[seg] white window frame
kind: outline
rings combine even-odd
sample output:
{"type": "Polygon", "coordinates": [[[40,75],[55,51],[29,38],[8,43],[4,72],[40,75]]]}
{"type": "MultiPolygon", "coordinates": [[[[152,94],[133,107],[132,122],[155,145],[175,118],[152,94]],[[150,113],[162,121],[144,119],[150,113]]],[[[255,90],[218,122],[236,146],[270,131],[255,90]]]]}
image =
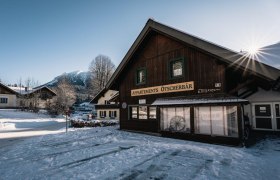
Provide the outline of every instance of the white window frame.
{"type": "MultiPolygon", "coordinates": [[[[251,104],[252,116],[252,121],[253,129],[257,130],[274,131],[280,131],[280,129],[277,129],[277,121],[276,112],[274,108],[275,108],[275,104],[279,104],[280,106],[280,102],[255,102],[257,103],[253,103],[251,104]],[[257,116],[255,114],[255,105],[270,105],[271,112],[271,116],[267,116],[267,118],[271,118],[272,124],[272,128],[270,129],[260,128],[256,128],[256,120],[257,116]]],[[[263,116],[262,116],[262,117],[266,118],[263,116]]]]}

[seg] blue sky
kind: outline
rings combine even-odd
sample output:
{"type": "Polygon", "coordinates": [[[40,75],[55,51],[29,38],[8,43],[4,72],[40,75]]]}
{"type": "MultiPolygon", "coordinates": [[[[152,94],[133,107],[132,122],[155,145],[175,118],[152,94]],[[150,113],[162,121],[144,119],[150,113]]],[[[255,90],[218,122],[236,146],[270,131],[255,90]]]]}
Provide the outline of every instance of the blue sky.
{"type": "Polygon", "coordinates": [[[110,57],[114,63],[118,65],[144,26],[149,17],[157,21],[173,27],[236,51],[249,48],[252,44],[260,47],[279,42],[280,38],[280,0],[237,0],[233,1],[213,0],[209,1],[197,0],[173,0],[137,0],[133,1],[125,0],[112,1],[106,0],[95,1],[91,0],[0,0],[0,79],[5,83],[18,83],[20,78],[24,81],[28,76],[41,83],[45,83],[51,80],[56,76],[64,73],[78,70],[87,71],[90,61],[100,54],[104,54],[110,57]]]}

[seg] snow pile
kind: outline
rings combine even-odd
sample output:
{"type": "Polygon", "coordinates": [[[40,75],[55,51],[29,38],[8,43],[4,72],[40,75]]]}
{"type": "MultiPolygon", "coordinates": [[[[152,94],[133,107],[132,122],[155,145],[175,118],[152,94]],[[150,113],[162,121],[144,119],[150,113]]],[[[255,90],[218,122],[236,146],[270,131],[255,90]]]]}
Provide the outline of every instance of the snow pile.
{"type": "Polygon", "coordinates": [[[280,179],[280,172],[278,168],[280,160],[280,142],[279,138],[268,138],[262,141],[253,147],[248,149],[244,148],[220,146],[187,141],[152,136],[127,132],[118,130],[118,127],[99,127],[88,129],[74,129],[67,133],[37,137],[18,144],[0,149],[0,163],[1,179],[253,179],[280,179]]]}
{"type": "Polygon", "coordinates": [[[10,109],[1,109],[0,112],[0,139],[19,137],[17,136],[23,137],[37,135],[41,135],[45,134],[61,132],[60,129],[64,127],[65,127],[65,118],[61,117],[56,118],[52,118],[44,112],[34,113],[30,112],[26,112],[18,110],[10,109]]]}

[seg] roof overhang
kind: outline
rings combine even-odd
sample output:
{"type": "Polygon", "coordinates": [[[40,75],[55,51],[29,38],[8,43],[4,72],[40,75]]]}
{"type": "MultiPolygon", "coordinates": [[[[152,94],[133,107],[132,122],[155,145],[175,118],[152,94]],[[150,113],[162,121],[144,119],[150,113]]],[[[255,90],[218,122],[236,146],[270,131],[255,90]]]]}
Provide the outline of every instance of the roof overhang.
{"type": "Polygon", "coordinates": [[[236,103],[241,104],[248,104],[249,102],[249,101],[245,99],[241,99],[236,97],[216,97],[210,98],[212,97],[204,98],[195,98],[181,97],[177,97],[175,98],[159,98],[155,100],[152,104],[152,105],[157,106],[161,106],[180,105],[190,105],[209,104],[232,104],[236,103]]]}

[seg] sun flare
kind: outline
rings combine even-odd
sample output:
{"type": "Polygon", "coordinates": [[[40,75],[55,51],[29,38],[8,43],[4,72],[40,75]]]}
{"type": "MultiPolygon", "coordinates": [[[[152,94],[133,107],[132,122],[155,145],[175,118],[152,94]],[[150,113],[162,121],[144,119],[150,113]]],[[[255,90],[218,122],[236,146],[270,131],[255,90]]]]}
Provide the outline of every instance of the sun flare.
{"type": "Polygon", "coordinates": [[[261,49],[255,45],[253,45],[249,47],[247,51],[249,54],[254,56],[255,55],[259,53],[259,49],[261,49]]]}

